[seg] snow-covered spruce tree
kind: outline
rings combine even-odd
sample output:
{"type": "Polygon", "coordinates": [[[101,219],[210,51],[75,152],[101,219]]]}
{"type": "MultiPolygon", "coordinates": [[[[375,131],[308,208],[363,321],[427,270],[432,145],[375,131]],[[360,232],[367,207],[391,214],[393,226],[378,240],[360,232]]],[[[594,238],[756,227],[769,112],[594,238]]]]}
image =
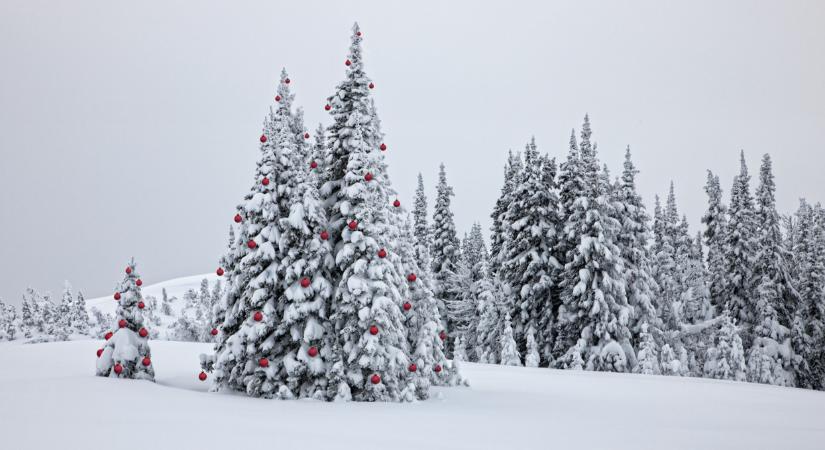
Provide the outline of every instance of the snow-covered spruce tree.
{"type": "Polygon", "coordinates": [[[648,375],[657,375],[661,373],[658,348],[653,336],[650,332],[647,323],[642,323],[640,327],[637,362],[633,372],[648,375]]]}
{"type": "Polygon", "coordinates": [[[14,340],[18,335],[18,320],[16,308],[12,305],[5,305],[0,298],[0,341],[6,340],[9,341],[14,340]]]}
{"type": "Polygon", "coordinates": [[[295,127],[291,107],[293,96],[286,81],[286,74],[282,73],[275,100],[276,104],[264,124],[264,132],[261,137],[261,157],[256,168],[254,185],[239,206],[235,219],[237,226],[234,245],[222,259],[225,266],[226,288],[216,316],[224,315],[213,356],[202,358],[203,369],[216,371],[211,390],[229,389],[244,392],[251,396],[269,398],[277,395],[285,383],[286,373],[282,359],[269,360],[273,356],[282,355],[283,348],[275,348],[275,331],[284,332],[281,301],[286,285],[282,282],[280,260],[281,239],[280,219],[290,217],[290,184],[295,180],[288,180],[286,174],[293,174],[293,160],[285,154],[284,147],[297,152],[295,127]]]}
{"type": "Polygon", "coordinates": [[[97,376],[147,380],[154,381],[154,369],[151,359],[151,353],[148,341],[149,331],[145,328],[142,310],[143,300],[140,287],[142,282],[136,269],[136,265],[133,258],[126,268],[126,275],[114,294],[114,298],[118,303],[116,314],[115,332],[109,331],[105,336],[106,342],[104,347],[98,350],[97,357],[96,372],[97,376]]]}
{"type": "Polygon", "coordinates": [[[481,273],[477,270],[481,264],[487,265],[489,256],[482,232],[481,223],[475,222],[472,226],[469,235],[466,236],[462,248],[461,258],[467,267],[471,268],[473,272],[473,280],[476,281],[481,278],[481,273]]]}
{"type": "Polygon", "coordinates": [[[504,181],[499,198],[497,200],[493,211],[491,215],[492,221],[490,236],[490,275],[497,274],[501,264],[501,250],[505,246],[509,228],[509,220],[507,217],[507,212],[512,199],[512,194],[522,169],[521,154],[510,151],[508,155],[508,159],[504,171],[504,181]]]}
{"type": "Polygon", "coordinates": [[[522,366],[519,352],[515,341],[509,313],[509,311],[505,311],[504,319],[503,332],[500,337],[500,365],[522,366]]]}
{"type": "Polygon", "coordinates": [[[750,178],[744,157],[743,151],[740,155],[740,172],[734,179],[731,195],[727,240],[725,245],[726,289],[727,307],[740,328],[740,334],[745,345],[748,349],[752,341],[752,329],[755,324],[754,309],[755,288],[754,267],[757,243],[754,202],[750,192],[750,178]]]}
{"type": "Polygon", "coordinates": [[[338,398],[350,398],[360,401],[392,401],[411,400],[418,396],[415,387],[415,375],[409,371],[410,358],[401,308],[403,283],[416,283],[415,274],[401,274],[386,253],[392,246],[390,240],[399,234],[393,215],[387,175],[382,152],[387,146],[379,141],[380,133],[375,112],[370,101],[370,81],[365,73],[361,46],[362,36],[356,23],[353,29],[345,79],[337,87],[328,104],[333,121],[326,133],[329,152],[325,161],[329,178],[322,190],[328,210],[328,228],[336,264],[333,279],[338,281],[334,291],[332,318],[335,333],[342,352],[341,358],[332,362],[330,379],[338,398]]]}
{"type": "Polygon", "coordinates": [[[727,234],[727,224],[726,207],[723,203],[721,187],[719,177],[708,170],[707,182],[704,189],[708,197],[708,208],[701,221],[705,225],[704,242],[707,247],[707,264],[709,276],[708,280],[711,302],[717,312],[722,310],[727,300],[725,297],[726,293],[725,280],[726,280],[725,247],[728,239],[727,234]]]}
{"type": "Polygon", "coordinates": [[[504,318],[507,308],[503,298],[503,292],[500,284],[493,276],[489,275],[489,270],[485,268],[483,277],[472,285],[472,295],[476,302],[476,306],[480,313],[474,344],[468,341],[467,346],[474,346],[474,351],[478,362],[496,364],[500,362],[501,348],[501,339],[504,329],[504,318]]]}
{"type": "Polygon", "coordinates": [[[754,328],[754,342],[747,354],[747,379],[752,382],[788,386],[794,386],[794,373],[788,329],[779,323],[779,315],[774,306],[776,300],[779,296],[777,286],[768,274],[762,274],[762,280],[757,289],[757,296],[755,311],[759,321],[754,328]]]}
{"type": "Polygon", "coordinates": [[[507,242],[501,253],[500,279],[509,286],[514,295],[510,313],[513,321],[513,332],[521,354],[527,355],[527,334],[533,335],[543,353],[547,356],[552,345],[552,306],[549,300],[552,292],[554,271],[561,268],[553,253],[557,243],[556,234],[559,220],[557,215],[558,201],[555,190],[555,160],[544,160],[537,150],[534,138],[530,140],[524,151],[524,167],[511,194],[512,198],[506,214],[510,223],[507,242]]]}
{"type": "Polygon", "coordinates": [[[719,379],[741,381],[746,381],[746,364],[744,351],[738,328],[731,314],[726,309],[723,313],[723,321],[714,339],[715,345],[709,349],[704,368],[705,377],[719,379]]]}
{"type": "MultiPolygon", "coordinates": [[[[435,294],[439,302],[439,310],[446,310],[446,304],[452,301],[449,285],[451,274],[455,272],[460,258],[460,244],[456,234],[455,225],[453,219],[453,214],[450,207],[451,198],[454,194],[453,189],[447,182],[445,166],[442,162],[439,171],[439,181],[437,187],[437,194],[433,217],[431,250],[432,262],[432,270],[434,282],[435,294]]],[[[446,314],[442,319],[443,331],[448,332],[453,328],[446,314]]],[[[453,337],[449,337],[447,341],[447,352],[449,357],[453,337]]]]}
{"type": "Polygon", "coordinates": [[[430,229],[428,223],[428,205],[422,173],[418,173],[417,186],[415,193],[413,210],[415,245],[416,243],[416,257],[419,267],[429,270],[431,266],[430,245],[430,229]]]}
{"type": "Polygon", "coordinates": [[[599,164],[595,148],[590,142],[591,132],[589,120],[586,115],[581,134],[580,161],[581,178],[585,187],[578,198],[572,201],[566,213],[563,234],[572,247],[567,253],[560,283],[562,304],[557,319],[554,352],[557,357],[555,365],[560,368],[571,368],[580,357],[588,370],[613,371],[628,371],[627,363],[630,359],[622,345],[630,340],[629,323],[631,312],[625,293],[624,265],[620,252],[615,243],[615,237],[620,225],[609,216],[608,193],[604,192],[599,173],[599,164]]]}
{"type": "Polygon", "coordinates": [[[821,255],[825,254],[825,212],[820,205],[811,205],[803,199],[796,214],[798,231],[793,253],[797,268],[796,284],[800,297],[800,304],[795,313],[791,332],[794,351],[802,358],[797,362],[795,370],[798,386],[818,390],[825,388],[825,258],[821,255]]]}
{"type": "Polygon", "coordinates": [[[652,275],[652,257],[650,248],[651,232],[648,223],[650,219],[641,198],[636,189],[635,177],[638,171],[632,161],[629,145],[625,153],[624,167],[619,185],[614,192],[616,206],[619,210],[621,229],[617,237],[617,243],[625,264],[624,278],[627,285],[627,296],[629,305],[633,308],[632,330],[634,347],[639,348],[643,342],[642,325],[646,324],[649,335],[652,328],[658,330],[658,319],[656,302],[658,285],[652,275]]]}

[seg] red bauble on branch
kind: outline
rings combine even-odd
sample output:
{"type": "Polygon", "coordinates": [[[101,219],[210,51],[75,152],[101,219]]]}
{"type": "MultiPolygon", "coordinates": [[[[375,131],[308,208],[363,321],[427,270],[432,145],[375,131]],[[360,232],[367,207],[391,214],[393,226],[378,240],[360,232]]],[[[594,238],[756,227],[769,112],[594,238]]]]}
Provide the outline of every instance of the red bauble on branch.
{"type": "Polygon", "coordinates": [[[371,81],[368,86],[370,88],[368,89],[373,89],[375,86],[371,81]]]}
{"type": "Polygon", "coordinates": [[[114,297],[115,300],[119,300],[121,299],[121,295],[120,292],[116,292],[113,297],[114,297]]]}
{"type": "Polygon", "coordinates": [[[305,133],[304,135],[304,139],[308,139],[310,138],[310,134],[309,133],[305,133]]]}
{"type": "Polygon", "coordinates": [[[263,143],[267,142],[267,139],[266,135],[262,134],[260,137],[260,142],[263,143]]]}
{"type": "Polygon", "coordinates": [[[409,311],[412,307],[411,303],[409,302],[405,302],[403,305],[404,312],[405,311],[409,311]]]}
{"type": "Polygon", "coordinates": [[[280,95],[276,95],[275,100],[276,102],[280,102],[281,98],[280,95]]]}
{"type": "Polygon", "coordinates": [[[143,366],[147,366],[151,365],[151,359],[148,357],[144,357],[142,361],[143,366]]]}
{"type": "Polygon", "coordinates": [[[198,377],[200,381],[205,381],[207,378],[207,374],[204,372],[202,370],[198,376],[198,377]]]}
{"type": "Polygon", "coordinates": [[[417,365],[413,363],[412,363],[408,366],[408,370],[411,372],[416,372],[417,370],[417,365]]]}
{"type": "Polygon", "coordinates": [[[329,233],[325,230],[320,233],[320,238],[323,240],[328,240],[329,238],[329,233]]]}
{"type": "Polygon", "coordinates": [[[292,81],[288,78],[287,77],[284,81],[285,84],[288,84],[292,81]]]}
{"type": "Polygon", "coordinates": [[[440,373],[442,370],[442,369],[441,365],[437,364],[436,364],[434,368],[434,370],[436,373],[440,373]]]}
{"type": "Polygon", "coordinates": [[[382,248],[377,252],[377,256],[380,258],[384,258],[388,255],[387,254],[386,250],[382,248]]]}
{"type": "Polygon", "coordinates": [[[142,284],[143,284],[141,279],[137,279],[135,283],[138,287],[142,286],[142,284]]]}
{"type": "Polygon", "coordinates": [[[254,320],[259,322],[263,319],[263,315],[260,311],[256,311],[253,316],[253,318],[254,320]]]}
{"type": "Polygon", "coordinates": [[[247,244],[248,248],[253,249],[254,249],[257,247],[257,243],[253,240],[249,240],[247,244]]]}
{"type": "Polygon", "coordinates": [[[447,335],[445,331],[443,330],[439,333],[439,337],[441,340],[445,340],[447,337],[447,335]]]}
{"type": "Polygon", "coordinates": [[[305,277],[301,279],[300,283],[303,288],[307,288],[310,286],[311,282],[311,280],[307,277],[305,277]]]}
{"type": "Polygon", "coordinates": [[[310,168],[313,169],[317,168],[318,166],[318,165],[316,161],[312,161],[310,164],[310,168]]]}
{"type": "Polygon", "coordinates": [[[119,375],[120,374],[122,373],[123,369],[122,365],[120,363],[116,363],[114,367],[114,372],[119,375]]]}
{"type": "Polygon", "coordinates": [[[331,105],[327,104],[326,104],[324,108],[326,111],[330,111],[331,109],[331,105]]]}
{"type": "Polygon", "coordinates": [[[372,384],[379,384],[381,381],[381,377],[377,374],[373,374],[370,380],[371,380],[372,384]]]}
{"type": "Polygon", "coordinates": [[[131,267],[127,267],[125,270],[126,274],[130,274],[132,273],[132,269],[131,267]]]}
{"type": "Polygon", "coordinates": [[[369,331],[371,335],[376,335],[379,333],[379,329],[376,325],[372,325],[371,327],[370,325],[369,331]]]}
{"type": "Polygon", "coordinates": [[[128,324],[128,322],[124,319],[120,319],[118,323],[119,327],[121,328],[125,328],[128,324]]]}
{"type": "Polygon", "coordinates": [[[354,231],[356,230],[358,226],[358,222],[354,220],[350,222],[349,222],[348,226],[350,230],[354,231]]]}
{"type": "Polygon", "coordinates": [[[399,208],[401,204],[400,200],[396,199],[393,203],[393,206],[397,208],[398,206],[399,208]]]}
{"type": "Polygon", "coordinates": [[[139,309],[144,309],[145,307],[145,303],[142,301],[140,301],[137,306],[138,306],[139,309]]]}
{"type": "Polygon", "coordinates": [[[269,361],[265,358],[261,358],[259,361],[259,366],[265,368],[269,366],[269,361]]]}
{"type": "Polygon", "coordinates": [[[223,276],[225,272],[224,271],[220,266],[216,271],[216,275],[219,276],[223,276]]]}
{"type": "Polygon", "coordinates": [[[234,221],[237,223],[241,223],[242,221],[242,216],[240,214],[236,214],[234,217],[234,221]]]}
{"type": "Polygon", "coordinates": [[[216,336],[219,332],[216,328],[213,328],[210,333],[212,336],[216,336]]]}
{"type": "Polygon", "coordinates": [[[315,357],[318,355],[318,351],[317,347],[313,346],[311,346],[308,350],[308,355],[311,357],[315,357]]]}
{"type": "Polygon", "coordinates": [[[370,181],[373,179],[373,176],[371,172],[367,172],[364,177],[365,181],[369,182],[370,181]]]}
{"type": "Polygon", "coordinates": [[[385,143],[382,143],[379,148],[380,148],[381,151],[386,151],[387,147],[385,143]]]}
{"type": "Polygon", "coordinates": [[[410,273],[407,277],[408,282],[415,282],[417,278],[416,274],[414,273],[410,273]]]}
{"type": "Polygon", "coordinates": [[[261,185],[268,186],[270,182],[270,181],[268,177],[264,177],[261,182],[263,184],[261,185]]]}
{"type": "Polygon", "coordinates": [[[140,337],[144,337],[144,338],[148,336],[148,332],[145,328],[141,328],[138,333],[140,337]]]}
{"type": "Polygon", "coordinates": [[[102,354],[104,350],[101,348],[99,349],[98,349],[96,353],[98,358],[101,357],[102,354]]]}
{"type": "Polygon", "coordinates": [[[350,66],[352,64],[350,60],[348,58],[345,62],[346,67],[347,66],[350,66]]]}
{"type": "Polygon", "coordinates": [[[358,31],[357,33],[356,31],[356,36],[360,37],[362,36],[362,32],[358,31]]]}
{"type": "Polygon", "coordinates": [[[107,340],[110,340],[113,335],[114,334],[110,331],[111,332],[107,332],[104,337],[106,341],[107,340]]]}

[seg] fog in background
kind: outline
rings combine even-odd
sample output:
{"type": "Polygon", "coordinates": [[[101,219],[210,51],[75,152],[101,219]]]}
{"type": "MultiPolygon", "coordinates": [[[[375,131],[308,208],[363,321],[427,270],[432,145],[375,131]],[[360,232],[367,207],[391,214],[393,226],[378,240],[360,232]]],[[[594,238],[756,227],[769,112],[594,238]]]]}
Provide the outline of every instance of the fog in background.
{"type": "Polygon", "coordinates": [[[423,173],[433,207],[438,164],[443,161],[456,194],[452,206],[460,236],[477,220],[488,230],[489,214],[498,195],[507,149],[520,150],[533,134],[541,150],[563,159],[571,129],[589,112],[601,158],[619,175],[625,146],[629,144],[640,171],[639,188],[651,211],[654,193],[665,194],[670,180],[675,181],[680,210],[687,214],[695,234],[705,207],[704,184],[708,167],[721,174],[726,198],[743,148],[754,176],[763,152],[773,154],[781,212],[792,212],[801,196],[825,201],[825,26],[825,1],[559,2],[343,2],[79,1],[0,0],[0,298],[17,304],[27,285],[58,295],[66,278],[88,298],[111,293],[130,257],[135,256],[146,283],[216,270],[236,205],[251,185],[263,117],[272,101],[281,67],[289,69],[297,104],[305,107],[308,129],[330,122],[322,107],[344,74],[351,24],[357,20],[363,28],[367,72],[376,84],[374,94],[386,136],[391,177],[405,204],[410,206],[418,171],[423,173]]]}

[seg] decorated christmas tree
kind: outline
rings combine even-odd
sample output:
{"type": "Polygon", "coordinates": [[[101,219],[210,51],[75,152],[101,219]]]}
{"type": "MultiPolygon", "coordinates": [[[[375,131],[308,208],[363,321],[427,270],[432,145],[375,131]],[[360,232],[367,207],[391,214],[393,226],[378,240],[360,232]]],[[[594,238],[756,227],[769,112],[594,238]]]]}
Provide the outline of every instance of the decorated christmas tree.
{"type": "Polygon", "coordinates": [[[97,375],[101,376],[154,381],[154,370],[151,359],[151,353],[148,343],[149,332],[144,326],[143,310],[145,306],[140,287],[143,283],[136,269],[136,265],[133,258],[125,270],[126,274],[124,279],[118,287],[114,295],[114,300],[118,302],[114,331],[107,332],[105,336],[106,344],[97,351],[97,375]]]}

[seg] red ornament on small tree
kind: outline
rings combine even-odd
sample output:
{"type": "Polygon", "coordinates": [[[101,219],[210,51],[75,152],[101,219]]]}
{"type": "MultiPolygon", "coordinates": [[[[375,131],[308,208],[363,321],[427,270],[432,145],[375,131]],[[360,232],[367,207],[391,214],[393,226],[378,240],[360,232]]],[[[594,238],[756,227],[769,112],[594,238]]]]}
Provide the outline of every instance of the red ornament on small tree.
{"type": "Polygon", "coordinates": [[[126,274],[130,274],[132,273],[132,269],[131,267],[127,267],[125,270],[126,274]]]}
{"type": "Polygon", "coordinates": [[[269,361],[265,358],[261,358],[259,361],[259,366],[265,368],[269,366],[269,361]]]}
{"type": "Polygon", "coordinates": [[[210,333],[212,336],[216,336],[218,334],[218,330],[215,328],[213,328],[210,333]]]}
{"type": "Polygon", "coordinates": [[[288,78],[287,77],[284,81],[285,84],[288,84],[292,81],[288,78]]]}
{"type": "Polygon", "coordinates": [[[373,83],[371,81],[368,86],[370,88],[368,89],[373,89],[375,87],[373,83]]]}
{"type": "Polygon", "coordinates": [[[114,297],[115,300],[120,300],[121,296],[120,292],[116,292],[113,297],[114,297]]]}
{"type": "Polygon", "coordinates": [[[405,311],[409,311],[412,307],[411,303],[409,302],[405,302],[403,305],[404,312],[405,311]]]}
{"type": "Polygon", "coordinates": [[[138,306],[139,309],[144,309],[145,307],[145,303],[142,301],[140,301],[137,306],[138,306]]]}
{"type": "Polygon", "coordinates": [[[377,374],[373,374],[370,380],[371,380],[371,383],[375,385],[379,384],[381,381],[381,377],[377,374]]]}
{"type": "Polygon", "coordinates": [[[349,222],[348,226],[350,230],[354,231],[357,229],[358,225],[357,221],[354,220],[349,222]]]}
{"type": "Polygon", "coordinates": [[[114,372],[118,375],[120,375],[122,373],[123,369],[122,365],[119,363],[118,363],[114,365],[114,372]]]}
{"type": "Polygon", "coordinates": [[[365,181],[369,182],[370,181],[373,179],[373,176],[371,172],[367,172],[364,177],[365,181]]]}
{"type": "Polygon", "coordinates": [[[414,273],[410,273],[407,277],[408,282],[415,282],[417,278],[416,274],[414,273]]]}
{"type": "Polygon", "coordinates": [[[412,363],[408,366],[408,370],[411,372],[416,372],[417,370],[417,365],[413,363],[412,363]]]}
{"type": "Polygon", "coordinates": [[[331,105],[327,104],[326,104],[324,108],[327,111],[331,110],[331,105]]]}
{"type": "Polygon", "coordinates": [[[303,288],[307,288],[310,286],[311,282],[311,280],[307,277],[303,277],[305,278],[302,278],[300,283],[303,288]]]}
{"type": "Polygon", "coordinates": [[[137,279],[135,283],[137,287],[142,286],[142,284],[143,284],[141,279],[137,279]]]}
{"type": "Polygon", "coordinates": [[[262,321],[263,317],[263,315],[260,311],[256,311],[253,316],[253,319],[258,322],[262,321]]]}
{"type": "Polygon", "coordinates": [[[316,161],[312,161],[310,164],[310,168],[312,169],[316,169],[318,166],[317,162],[316,161]]]}
{"type": "Polygon", "coordinates": [[[436,373],[440,373],[442,370],[442,366],[438,364],[436,364],[434,368],[434,370],[436,373]]]}
{"type": "Polygon", "coordinates": [[[379,329],[376,325],[372,325],[369,329],[370,334],[372,335],[376,335],[379,333],[379,329]]]}
{"type": "Polygon", "coordinates": [[[352,64],[350,60],[348,58],[345,62],[346,67],[347,66],[350,66],[352,64]]]}
{"type": "Polygon", "coordinates": [[[310,134],[308,132],[304,134],[304,139],[308,139],[310,138],[310,134]]]}
{"type": "Polygon", "coordinates": [[[320,238],[323,240],[328,240],[329,238],[329,233],[325,230],[323,230],[320,234],[320,238]]]}
{"type": "Polygon", "coordinates": [[[382,151],[386,151],[387,147],[385,143],[382,143],[380,146],[380,150],[382,151]]]}
{"type": "Polygon", "coordinates": [[[145,328],[141,328],[139,331],[139,336],[144,338],[148,336],[148,332],[145,328]]]}
{"type": "Polygon", "coordinates": [[[396,199],[393,203],[393,206],[397,208],[400,207],[401,204],[400,200],[396,199]]]}
{"type": "Polygon", "coordinates": [[[278,102],[280,102],[281,98],[279,95],[276,95],[275,97],[275,101],[278,102]]]}
{"type": "Polygon", "coordinates": [[[308,350],[308,355],[311,357],[315,357],[318,355],[318,351],[317,347],[313,346],[311,346],[308,350]]]}
{"type": "Polygon", "coordinates": [[[125,328],[128,324],[128,322],[124,319],[120,319],[118,323],[120,329],[121,328],[125,328]]]}
{"type": "Polygon", "coordinates": [[[248,248],[253,249],[254,249],[257,247],[257,243],[253,240],[249,240],[247,244],[248,248]]]}
{"type": "Polygon", "coordinates": [[[217,276],[223,276],[225,272],[224,271],[220,266],[216,271],[217,276]]]}
{"type": "Polygon", "coordinates": [[[445,331],[443,330],[439,332],[439,337],[441,340],[445,340],[447,337],[447,335],[445,331]]]}
{"type": "Polygon", "coordinates": [[[104,350],[101,348],[99,349],[98,349],[96,353],[98,358],[101,356],[104,350]]]}
{"type": "Polygon", "coordinates": [[[264,177],[262,180],[262,185],[267,186],[269,185],[270,181],[268,177],[264,177]]]}
{"type": "Polygon", "coordinates": [[[241,223],[242,221],[242,216],[240,214],[236,214],[234,217],[234,221],[237,223],[241,223]]]}
{"type": "Polygon", "coordinates": [[[144,357],[142,361],[142,363],[144,366],[148,366],[151,365],[151,359],[148,357],[144,357]]]}
{"type": "Polygon", "coordinates": [[[198,376],[198,377],[200,381],[205,381],[207,378],[207,374],[204,372],[202,370],[198,376]]]}
{"type": "Polygon", "coordinates": [[[113,335],[114,334],[110,331],[111,332],[107,332],[104,337],[106,341],[107,340],[110,340],[113,335]]]}
{"type": "Polygon", "coordinates": [[[260,137],[260,142],[263,143],[267,142],[267,139],[266,135],[262,134],[260,137]]]}
{"type": "Polygon", "coordinates": [[[386,250],[382,248],[382,249],[379,250],[377,254],[379,258],[384,258],[388,255],[387,254],[386,250]]]}

